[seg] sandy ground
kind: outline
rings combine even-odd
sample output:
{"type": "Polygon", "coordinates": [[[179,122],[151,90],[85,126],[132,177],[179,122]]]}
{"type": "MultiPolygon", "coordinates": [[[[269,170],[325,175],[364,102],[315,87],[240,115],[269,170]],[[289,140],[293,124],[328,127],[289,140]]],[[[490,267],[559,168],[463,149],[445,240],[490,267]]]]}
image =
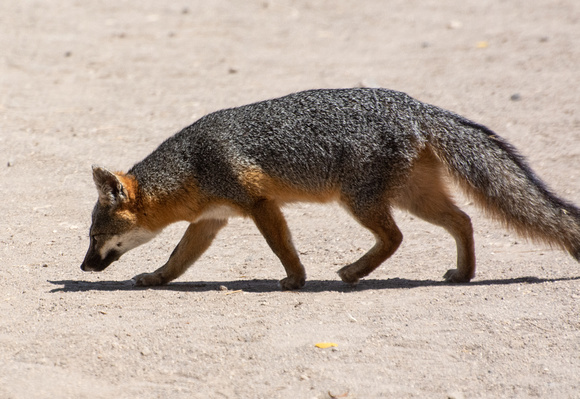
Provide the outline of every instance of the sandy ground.
{"type": "Polygon", "coordinates": [[[578,398],[580,390],[580,267],[566,254],[526,242],[483,217],[470,202],[458,196],[458,202],[474,219],[479,274],[470,285],[446,285],[440,276],[455,262],[454,242],[444,231],[400,212],[395,215],[406,238],[398,253],[355,289],[344,286],[334,272],[372,246],[372,237],[336,206],[298,204],[284,210],[310,279],[301,292],[279,292],[276,283],[285,273],[251,222],[234,218],[201,260],[175,283],[156,289],[134,289],[129,278],[162,265],[186,227],[177,223],[145,247],[134,250],[102,273],[84,273],[78,268],[88,245],[90,214],[96,195],[89,168],[94,163],[123,171],[149,153],[165,138],[210,111],[282,95],[304,89],[326,87],[379,86],[405,91],[417,98],[453,110],[489,126],[521,149],[537,172],[559,194],[580,205],[580,4],[575,0],[313,1],[289,0],[174,2],[140,1],[0,1],[0,398],[486,398],[509,397],[578,398]],[[326,349],[315,348],[317,342],[335,342],[338,346],[326,349]]]}

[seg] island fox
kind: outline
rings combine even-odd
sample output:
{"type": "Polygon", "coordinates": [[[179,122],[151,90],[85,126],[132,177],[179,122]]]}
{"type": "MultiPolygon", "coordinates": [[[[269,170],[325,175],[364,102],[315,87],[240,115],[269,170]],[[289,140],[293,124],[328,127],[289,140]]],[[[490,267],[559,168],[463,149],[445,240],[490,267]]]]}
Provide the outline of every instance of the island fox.
{"type": "Polygon", "coordinates": [[[403,93],[382,89],[338,89],[308,91],[209,114],[165,141],[152,153],[125,173],[115,173],[93,165],[93,175],[99,197],[92,214],[89,248],[81,267],[84,271],[101,271],[127,251],[148,241],[169,224],[183,220],[191,223],[165,265],[153,272],[134,277],[136,286],[151,286],[165,284],[177,278],[202,255],[230,216],[246,216],[252,219],[284,267],[287,276],[279,282],[282,290],[300,289],[305,283],[306,275],[280,207],[293,201],[338,202],[377,238],[375,245],[359,259],[337,271],[345,283],[354,284],[370,273],[395,252],[403,238],[390,212],[397,207],[444,228],[455,238],[457,249],[457,268],[447,271],[444,277],[448,282],[469,282],[475,275],[474,239],[470,218],[453,203],[445,183],[446,171],[471,198],[493,217],[526,237],[561,247],[580,261],[580,209],[556,196],[543,184],[513,147],[489,129],[456,114],[418,101],[403,93]]]}

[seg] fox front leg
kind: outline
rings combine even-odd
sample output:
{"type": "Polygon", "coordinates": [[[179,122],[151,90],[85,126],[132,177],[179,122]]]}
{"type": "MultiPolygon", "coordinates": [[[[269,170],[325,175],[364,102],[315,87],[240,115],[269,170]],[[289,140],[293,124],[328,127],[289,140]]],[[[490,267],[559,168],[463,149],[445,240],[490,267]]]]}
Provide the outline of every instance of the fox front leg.
{"type": "Polygon", "coordinates": [[[177,246],[172,253],[166,264],[155,271],[151,273],[145,273],[138,275],[133,278],[135,285],[139,287],[164,285],[182,275],[208,248],[217,234],[227,223],[227,219],[209,219],[191,223],[188,227],[184,235],[177,246]]]}
{"type": "Polygon", "coordinates": [[[305,285],[306,275],[304,267],[301,263],[297,252],[292,242],[291,235],[283,215],[276,203],[267,200],[263,200],[255,204],[251,212],[252,217],[256,225],[266,240],[269,246],[278,257],[283,265],[288,276],[279,282],[280,286],[283,290],[296,290],[301,288],[305,285]]]}

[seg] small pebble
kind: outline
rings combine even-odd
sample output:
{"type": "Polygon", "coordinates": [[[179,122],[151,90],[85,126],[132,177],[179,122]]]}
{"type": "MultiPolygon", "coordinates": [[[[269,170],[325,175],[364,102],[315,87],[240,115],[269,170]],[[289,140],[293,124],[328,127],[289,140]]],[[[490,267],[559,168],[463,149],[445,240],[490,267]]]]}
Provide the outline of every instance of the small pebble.
{"type": "Polygon", "coordinates": [[[462,22],[454,20],[455,21],[451,21],[447,24],[447,28],[453,30],[457,29],[461,29],[463,25],[462,22]]]}
{"type": "Polygon", "coordinates": [[[463,393],[458,391],[450,391],[449,393],[448,391],[447,398],[450,399],[464,399],[465,397],[463,393]]]}
{"type": "Polygon", "coordinates": [[[381,86],[375,79],[371,78],[364,78],[358,85],[358,87],[363,88],[380,88],[381,86]]]}
{"type": "Polygon", "coordinates": [[[219,288],[219,290],[224,291],[228,291],[228,288],[226,286],[222,285],[220,285],[219,288]]]}
{"type": "Polygon", "coordinates": [[[151,355],[151,351],[148,347],[144,347],[141,351],[141,355],[146,356],[147,356],[151,355]]]}
{"type": "Polygon", "coordinates": [[[514,93],[516,94],[511,95],[510,100],[513,101],[520,101],[521,99],[521,95],[518,93],[514,93]]]}

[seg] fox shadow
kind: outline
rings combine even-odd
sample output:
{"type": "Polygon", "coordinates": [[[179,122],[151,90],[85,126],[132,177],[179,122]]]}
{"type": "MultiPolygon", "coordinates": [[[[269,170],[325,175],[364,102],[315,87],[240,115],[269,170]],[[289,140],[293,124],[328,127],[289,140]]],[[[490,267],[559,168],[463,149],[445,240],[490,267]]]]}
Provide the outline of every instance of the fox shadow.
{"type": "MultiPolygon", "coordinates": [[[[252,280],[214,281],[194,282],[173,282],[166,285],[153,287],[135,287],[132,280],[118,281],[96,281],[74,280],[47,281],[57,287],[51,290],[50,293],[65,292],[110,291],[134,291],[157,290],[187,292],[231,291],[241,291],[251,293],[267,293],[280,291],[278,281],[273,279],[254,279],[252,280]]],[[[569,281],[580,280],[580,277],[550,278],[540,278],[527,276],[517,278],[481,280],[463,284],[452,284],[444,281],[428,280],[416,280],[396,278],[383,280],[377,279],[362,279],[357,286],[353,287],[338,280],[309,280],[303,288],[295,292],[307,293],[330,292],[338,292],[345,293],[372,290],[405,289],[424,287],[458,287],[524,284],[532,284],[553,283],[561,281],[569,281]]]]}

